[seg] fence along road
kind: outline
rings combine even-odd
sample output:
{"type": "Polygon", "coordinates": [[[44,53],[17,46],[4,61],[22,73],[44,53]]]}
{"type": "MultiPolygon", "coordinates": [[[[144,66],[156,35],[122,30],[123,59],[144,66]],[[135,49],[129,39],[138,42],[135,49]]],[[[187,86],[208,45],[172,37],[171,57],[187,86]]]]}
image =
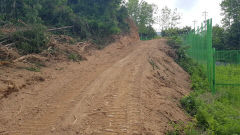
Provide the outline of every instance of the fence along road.
{"type": "Polygon", "coordinates": [[[232,91],[230,95],[226,95],[231,97],[234,102],[240,102],[240,50],[216,50],[212,46],[212,19],[208,19],[206,23],[201,25],[201,27],[198,27],[197,30],[194,30],[183,36],[184,42],[183,46],[190,46],[186,53],[198,63],[203,66],[203,69],[206,73],[207,78],[208,76],[209,85],[213,94],[219,91],[232,91]]]}

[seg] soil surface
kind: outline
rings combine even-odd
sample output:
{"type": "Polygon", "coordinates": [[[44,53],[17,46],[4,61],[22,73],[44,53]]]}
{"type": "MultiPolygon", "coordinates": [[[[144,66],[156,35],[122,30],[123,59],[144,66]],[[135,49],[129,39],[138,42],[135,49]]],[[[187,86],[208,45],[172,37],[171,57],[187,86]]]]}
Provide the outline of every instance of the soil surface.
{"type": "Polygon", "coordinates": [[[158,135],[165,134],[167,130],[172,129],[171,122],[176,123],[180,121],[187,122],[189,119],[181,108],[179,102],[180,98],[189,93],[190,89],[189,76],[181,67],[177,65],[169,55],[172,51],[170,47],[166,45],[166,41],[162,39],[147,41],[139,41],[126,44],[112,44],[100,51],[96,51],[87,57],[86,61],[78,62],[67,62],[57,63],[52,66],[43,68],[40,72],[32,74],[26,73],[11,68],[6,71],[2,69],[2,83],[8,84],[9,91],[13,90],[12,94],[6,94],[1,98],[0,109],[0,134],[7,135],[88,135],[148,135],[158,135]],[[3,79],[3,77],[7,78],[13,74],[21,80],[14,83],[7,79],[3,79]]]}

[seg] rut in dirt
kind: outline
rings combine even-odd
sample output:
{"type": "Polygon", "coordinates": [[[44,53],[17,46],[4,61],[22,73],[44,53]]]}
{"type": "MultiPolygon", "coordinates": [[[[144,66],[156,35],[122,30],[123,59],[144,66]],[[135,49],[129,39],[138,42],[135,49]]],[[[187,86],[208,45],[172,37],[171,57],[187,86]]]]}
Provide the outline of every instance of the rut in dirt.
{"type": "Polygon", "coordinates": [[[38,92],[34,95],[27,95],[19,92],[18,96],[11,96],[3,101],[1,106],[0,125],[0,134],[23,135],[72,135],[79,134],[86,135],[90,134],[109,135],[153,134],[165,134],[168,130],[172,128],[169,123],[178,121],[187,122],[188,118],[180,107],[179,102],[180,98],[188,93],[190,89],[189,84],[189,75],[180,67],[179,67],[169,55],[174,53],[172,49],[166,45],[165,40],[158,39],[149,41],[139,41],[127,45],[121,44],[113,44],[87,58],[88,60],[78,64],[70,63],[67,67],[61,74],[57,74],[54,79],[35,86],[29,91],[34,92],[38,92]]]}

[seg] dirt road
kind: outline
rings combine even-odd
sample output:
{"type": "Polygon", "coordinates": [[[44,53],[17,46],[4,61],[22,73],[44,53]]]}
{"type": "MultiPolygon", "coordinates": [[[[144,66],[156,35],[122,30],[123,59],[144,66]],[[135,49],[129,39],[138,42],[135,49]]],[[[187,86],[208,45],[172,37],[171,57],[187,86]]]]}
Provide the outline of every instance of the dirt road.
{"type": "Polygon", "coordinates": [[[165,45],[165,40],[153,40],[151,41],[140,41],[128,45],[120,44],[113,44],[100,51],[97,51],[86,58],[89,60],[78,63],[59,63],[63,66],[65,66],[64,70],[56,72],[46,68],[41,72],[44,74],[51,74],[53,78],[37,84],[21,92],[12,95],[1,101],[0,120],[0,134],[9,135],[72,135],[79,134],[86,135],[90,134],[95,135],[111,135],[154,134],[158,135],[165,134],[168,129],[172,129],[170,123],[180,121],[186,122],[189,119],[179,107],[179,99],[189,92],[189,86],[188,75],[168,55],[171,49],[165,45]]]}

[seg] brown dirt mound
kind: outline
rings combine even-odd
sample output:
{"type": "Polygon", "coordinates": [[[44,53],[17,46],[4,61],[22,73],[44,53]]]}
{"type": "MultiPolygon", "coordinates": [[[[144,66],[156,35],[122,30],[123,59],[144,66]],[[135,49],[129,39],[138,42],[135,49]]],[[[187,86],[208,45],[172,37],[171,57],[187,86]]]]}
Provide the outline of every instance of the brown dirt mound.
{"type": "Polygon", "coordinates": [[[10,60],[10,61],[20,57],[21,56],[17,53],[16,49],[6,47],[2,46],[1,48],[0,46],[0,60],[10,60]]]}

